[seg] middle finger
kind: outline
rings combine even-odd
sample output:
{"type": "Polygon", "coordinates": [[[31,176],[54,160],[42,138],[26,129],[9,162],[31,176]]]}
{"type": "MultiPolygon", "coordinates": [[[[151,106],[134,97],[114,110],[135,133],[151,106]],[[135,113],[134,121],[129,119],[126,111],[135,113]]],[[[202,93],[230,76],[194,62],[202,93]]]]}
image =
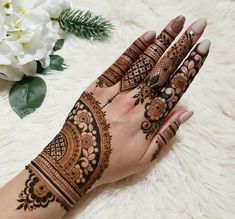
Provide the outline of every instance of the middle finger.
{"type": "Polygon", "coordinates": [[[135,104],[136,106],[139,102],[143,103],[145,99],[153,99],[161,88],[166,83],[169,78],[171,74],[175,72],[179,65],[184,59],[195,44],[198,40],[202,34],[207,24],[206,19],[202,18],[196,21],[192,24],[189,27],[176,43],[172,46],[153,68],[144,80],[142,84],[135,89],[131,91],[129,95],[135,98],[135,104]]]}

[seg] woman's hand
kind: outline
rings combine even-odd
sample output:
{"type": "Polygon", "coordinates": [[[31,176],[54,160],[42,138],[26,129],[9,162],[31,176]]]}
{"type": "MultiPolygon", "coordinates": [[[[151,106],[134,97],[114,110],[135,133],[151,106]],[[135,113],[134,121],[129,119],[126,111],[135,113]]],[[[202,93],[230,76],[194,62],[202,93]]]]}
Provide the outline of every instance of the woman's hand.
{"type": "Polygon", "coordinates": [[[107,155],[104,165],[108,167],[92,187],[106,183],[115,181],[137,172],[147,167],[153,159],[155,159],[161,149],[175,134],[180,125],[193,114],[184,110],[179,110],[171,113],[173,108],[179,100],[190,84],[201,67],[208,53],[210,43],[207,39],[197,46],[189,55],[189,53],[202,34],[206,25],[206,19],[200,19],[192,24],[172,47],[163,55],[164,53],[182,29],[185,20],[183,16],[179,16],[168,24],[158,37],[154,37],[154,31],[147,32],[134,42],[112,66],[105,71],[96,81],[92,83],[83,96],[91,96],[87,93],[92,93],[92,97],[98,100],[103,112],[105,112],[105,119],[109,125],[108,129],[111,136],[111,143],[109,147],[104,146],[107,155]],[[186,61],[182,62],[186,57],[186,61]]]}
{"type": "Polygon", "coordinates": [[[27,176],[24,185],[17,198],[17,209],[21,211],[36,211],[36,209],[48,208],[50,204],[58,202],[65,210],[69,210],[86,194],[94,188],[100,185],[118,180],[135,173],[147,167],[153,159],[157,156],[161,149],[175,134],[180,125],[193,114],[184,110],[171,111],[186,90],[200,69],[209,51],[210,43],[207,39],[199,44],[190,52],[202,34],[206,25],[206,19],[200,19],[193,23],[181,36],[171,48],[170,45],[181,31],[185,20],[182,15],[170,21],[157,38],[152,30],[141,36],[96,80],[84,91],[69,114],[61,131],[26,168],[27,176]]]}

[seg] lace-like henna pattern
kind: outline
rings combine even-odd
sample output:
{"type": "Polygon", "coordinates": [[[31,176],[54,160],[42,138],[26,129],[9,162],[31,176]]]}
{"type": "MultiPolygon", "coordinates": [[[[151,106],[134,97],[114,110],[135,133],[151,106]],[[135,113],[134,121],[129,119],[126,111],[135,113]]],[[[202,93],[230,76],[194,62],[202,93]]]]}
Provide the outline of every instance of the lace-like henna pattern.
{"type": "Polygon", "coordinates": [[[142,39],[138,38],[122,55],[118,58],[116,62],[105,71],[98,79],[96,83],[96,86],[103,87],[109,87],[117,83],[125,74],[129,68],[132,63],[136,60],[144,49],[147,48],[147,45],[142,39]]]}
{"type": "MultiPolygon", "coordinates": [[[[146,135],[146,138],[157,129],[158,129],[166,117],[172,109],[177,103],[180,99],[183,94],[187,89],[194,78],[202,66],[207,54],[202,54],[195,48],[193,52],[191,52],[188,58],[184,62],[178,71],[172,75],[170,79],[154,99],[150,100],[150,102],[146,103],[144,107],[145,107],[145,111],[144,115],[146,120],[141,123],[141,128],[146,135]]],[[[149,90],[148,93],[152,93],[149,90]]],[[[147,94],[147,87],[146,92],[147,94]]]]}
{"type": "Polygon", "coordinates": [[[50,202],[57,201],[67,210],[74,206],[91,187],[102,174],[104,169],[108,167],[109,158],[111,151],[111,137],[109,133],[109,125],[106,121],[105,114],[102,110],[99,103],[90,93],[84,92],[74,106],[69,114],[63,127],[60,132],[30,164],[26,168],[29,172],[29,177],[25,183],[25,187],[19,195],[18,202],[22,203],[16,209],[32,210],[41,207],[47,207],[50,202]]]}
{"type": "Polygon", "coordinates": [[[179,123],[178,121],[174,121],[174,122],[170,124],[168,128],[163,131],[162,133],[158,134],[156,142],[157,148],[155,152],[153,153],[151,161],[152,161],[157,158],[157,157],[159,153],[162,149],[176,133],[176,131],[177,131],[179,127],[179,123]]]}
{"type": "Polygon", "coordinates": [[[127,73],[124,77],[122,77],[120,88],[120,91],[124,91],[129,90],[134,88],[141,83],[141,82],[146,76],[148,72],[152,69],[155,64],[155,61],[145,55],[140,55],[139,59],[131,66],[127,73]]]}
{"type": "Polygon", "coordinates": [[[132,97],[136,99],[135,104],[136,105],[140,103],[143,103],[146,98],[153,99],[155,98],[157,94],[168,79],[170,75],[171,74],[175,71],[180,63],[181,63],[185,56],[190,50],[194,44],[194,31],[190,30],[184,33],[184,34],[177,43],[173,46],[171,48],[166,54],[163,58],[161,58],[157,64],[152,70],[150,75],[145,78],[144,83],[143,83],[139,86],[138,87],[139,92],[135,95],[132,97]],[[146,90],[151,90],[151,92],[146,95],[146,90]]]}
{"type": "Polygon", "coordinates": [[[160,34],[149,47],[145,50],[143,54],[140,55],[139,59],[132,64],[127,73],[124,77],[122,77],[120,90],[123,91],[132,89],[138,86],[145,78],[149,72],[155,65],[166,50],[174,40],[183,27],[184,21],[185,20],[183,16],[179,16],[170,23],[160,34]]]}

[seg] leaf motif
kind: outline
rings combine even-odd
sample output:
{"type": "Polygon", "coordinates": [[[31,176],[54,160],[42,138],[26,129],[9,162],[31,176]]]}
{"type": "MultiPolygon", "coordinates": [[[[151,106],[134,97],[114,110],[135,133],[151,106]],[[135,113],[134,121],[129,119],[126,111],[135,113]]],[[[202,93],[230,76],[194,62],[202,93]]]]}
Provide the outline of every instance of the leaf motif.
{"type": "Polygon", "coordinates": [[[25,199],[17,199],[18,202],[25,202],[25,199]]]}
{"type": "Polygon", "coordinates": [[[84,169],[84,172],[87,176],[88,174],[88,170],[86,169],[84,169]]]}
{"type": "Polygon", "coordinates": [[[24,209],[26,212],[28,205],[26,202],[24,205],[24,209]]]}
{"type": "Polygon", "coordinates": [[[92,172],[94,169],[90,166],[89,168],[88,166],[88,171],[92,172]]]}
{"type": "Polygon", "coordinates": [[[91,154],[88,156],[88,160],[93,160],[95,158],[95,154],[91,154]]]}
{"type": "Polygon", "coordinates": [[[16,209],[19,209],[23,208],[24,204],[25,203],[21,203],[16,209]]]}
{"type": "Polygon", "coordinates": [[[88,148],[88,154],[90,154],[94,152],[94,147],[92,146],[88,148]]]}
{"type": "Polygon", "coordinates": [[[83,149],[83,155],[86,157],[88,157],[88,153],[86,149],[83,149]]]}

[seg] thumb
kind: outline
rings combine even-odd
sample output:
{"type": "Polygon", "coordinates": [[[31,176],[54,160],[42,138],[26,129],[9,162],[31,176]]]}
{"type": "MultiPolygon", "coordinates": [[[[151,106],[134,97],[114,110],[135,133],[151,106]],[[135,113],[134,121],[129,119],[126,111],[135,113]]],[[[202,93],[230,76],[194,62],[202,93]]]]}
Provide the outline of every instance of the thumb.
{"type": "Polygon", "coordinates": [[[156,158],[159,153],[164,146],[174,137],[180,125],[187,121],[193,114],[193,112],[191,111],[184,111],[180,110],[175,112],[170,115],[169,116],[160,129],[153,138],[148,148],[142,158],[143,161],[148,163],[156,158]]]}

